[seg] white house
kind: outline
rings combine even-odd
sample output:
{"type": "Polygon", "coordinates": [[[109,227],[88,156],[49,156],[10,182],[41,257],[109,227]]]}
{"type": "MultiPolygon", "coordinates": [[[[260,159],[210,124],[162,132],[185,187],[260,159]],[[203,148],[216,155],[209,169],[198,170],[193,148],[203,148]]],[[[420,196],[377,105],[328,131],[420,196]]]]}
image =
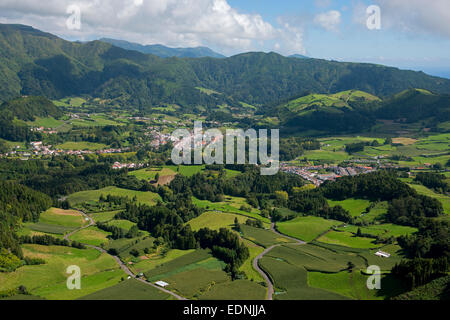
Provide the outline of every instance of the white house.
{"type": "Polygon", "coordinates": [[[385,258],[389,258],[391,255],[388,253],[381,251],[379,251],[375,253],[375,255],[381,257],[385,258]]]}
{"type": "Polygon", "coordinates": [[[163,281],[158,281],[156,282],[155,283],[155,284],[163,288],[167,287],[168,285],[169,287],[169,284],[163,281]]]}

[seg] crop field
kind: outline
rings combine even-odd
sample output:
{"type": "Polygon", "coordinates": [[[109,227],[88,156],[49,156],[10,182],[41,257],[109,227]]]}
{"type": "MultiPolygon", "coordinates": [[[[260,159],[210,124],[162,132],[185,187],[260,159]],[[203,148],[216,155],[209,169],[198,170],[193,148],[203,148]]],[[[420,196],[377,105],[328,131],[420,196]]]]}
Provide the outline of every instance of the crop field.
{"type": "Polygon", "coordinates": [[[328,205],[329,203],[330,207],[338,206],[338,205],[349,211],[350,213],[353,217],[360,216],[369,207],[370,203],[370,201],[362,199],[347,199],[342,201],[338,201],[328,200],[328,205]]]}
{"type": "Polygon", "coordinates": [[[193,231],[197,231],[200,229],[207,227],[212,230],[218,230],[221,228],[226,228],[230,229],[234,226],[234,222],[237,217],[239,224],[243,224],[249,219],[243,216],[228,213],[218,212],[206,212],[198,217],[188,222],[191,227],[193,231]]]}
{"type": "Polygon", "coordinates": [[[437,193],[432,190],[429,189],[422,185],[410,184],[411,187],[415,189],[418,193],[424,195],[437,199],[442,203],[444,210],[445,214],[450,214],[450,197],[446,195],[437,193]]]}
{"type": "Polygon", "coordinates": [[[369,290],[367,287],[367,281],[368,277],[360,272],[356,271],[351,272],[343,271],[344,272],[330,274],[317,272],[308,272],[308,282],[309,286],[337,293],[352,299],[361,300],[383,300],[401,292],[401,284],[397,282],[395,278],[389,275],[383,275],[381,279],[381,290],[369,290]],[[396,286],[396,290],[387,290],[387,288],[391,288],[396,286]]]}
{"type": "Polygon", "coordinates": [[[110,234],[111,233],[101,230],[94,226],[93,226],[86,229],[81,230],[77,232],[70,237],[70,240],[79,242],[85,244],[97,246],[108,243],[109,239],[107,238],[110,234]]]}
{"type": "Polygon", "coordinates": [[[49,224],[39,223],[25,223],[24,227],[32,231],[38,232],[43,234],[58,235],[62,235],[75,229],[76,228],[72,228],[63,226],[49,224]]]}
{"type": "Polygon", "coordinates": [[[346,300],[347,298],[341,295],[324,290],[310,287],[308,286],[307,277],[307,272],[303,267],[290,264],[280,259],[269,257],[265,257],[260,260],[261,266],[270,276],[274,283],[276,289],[274,299],[277,300],[346,300]]]}
{"type": "Polygon", "coordinates": [[[340,250],[338,246],[334,246],[333,250],[332,250],[315,245],[311,245],[285,245],[275,248],[265,256],[284,261],[290,264],[304,268],[309,271],[315,271],[331,273],[339,272],[345,270],[348,266],[348,262],[351,261],[358,268],[365,268],[366,266],[365,260],[361,256],[357,256],[359,252],[368,252],[368,250],[362,250],[355,252],[340,250]]]}
{"type": "Polygon", "coordinates": [[[68,150],[90,150],[94,151],[97,150],[101,150],[107,148],[107,145],[98,143],[86,142],[66,142],[64,143],[56,146],[57,149],[68,150]]]}
{"type": "Polygon", "coordinates": [[[241,225],[242,236],[258,245],[262,246],[266,248],[271,246],[275,244],[292,242],[292,240],[276,234],[269,230],[258,228],[253,227],[245,225],[241,225]]]}
{"type": "Polygon", "coordinates": [[[344,227],[337,228],[338,231],[350,232],[356,234],[359,228],[360,228],[362,233],[366,234],[370,234],[376,236],[381,235],[398,237],[404,235],[409,235],[415,232],[417,232],[417,228],[410,227],[406,226],[402,226],[391,224],[379,224],[381,225],[376,225],[365,227],[360,227],[354,226],[348,225],[344,227]]]}
{"type": "Polygon", "coordinates": [[[4,290],[24,285],[31,294],[48,299],[55,299],[59,300],[70,299],[75,299],[79,297],[116,284],[125,273],[120,268],[114,259],[106,254],[102,254],[96,250],[92,249],[86,249],[82,250],[68,247],[31,245],[27,244],[23,246],[24,255],[28,257],[42,258],[47,262],[43,265],[24,266],[11,273],[0,273],[0,290],[4,290]],[[66,286],[67,277],[66,268],[71,265],[75,265],[79,266],[82,272],[82,290],[68,290],[66,286]]]}
{"type": "Polygon", "coordinates": [[[246,280],[236,280],[234,281],[229,281],[217,284],[216,284],[208,291],[200,296],[198,300],[265,300],[267,288],[255,282],[250,281],[246,280]]]}
{"type": "Polygon", "coordinates": [[[374,243],[374,239],[369,238],[357,237],[353,234],[349,232],[341,231],[331,231],[320,237],[317,241],[325,243],[333,244],[355,248],[375,248],[381,246],[374,243]]]}
{"type": "Polygon", "coordinates": [[[122,281],[116,285],[102,290],[86,296],[81,297],[79,300],[147,300],[168,300],[171,296],[168,294],[134,279],[130,279],[122,281]]]}
{"type": "MultiPolygon", "coordinates": [[[[189,254],[195,252],[195,250],[184,250],[172,249],[167,252],[163,255],[151,255],[148,259],[142,260],[130,266],[130,267],[134,273],[139,273],[152,270],[159,266],[181,257],[189,254]]],[[[110,242],[113,244],[115,241],[110,242]]]]}
{"type": "Polygon", "coordinates": [[[98,201],[101,195],[107,196],[109,194],[115,196],[127,197],[131,199],[136,196],[138,202],[142,204],[152,205],[156,204],[157,200],[162,200],[158,194],[150,192],[145,192],[123,189],[115,187],[107,187],[102,189],[96,190],[84,191],[72,194],[67,199],[71,205],[71,206],[75,206],[84,202],[98,201]]]}
{"type": "Polygon", "coordinates": [[[144,273],[147,279],[159,279],[170,274],[175,273],[181,269],[192,264],[198,263],[207,259],[211,258],[211,255],[208,250],[196,250],[192,252],[169,261],[158,265],[157,267],[151,269],[144,273]]]}
{"type": "Polygon", "coordinates": [[[162,279],[169,284],[168,289],[173,290],[179,293],[184,297],[196,299],[202,295],[205,292],[209,291],[215,285],[229,281],[229,275],[219,268],[215,269],[207,269],[199,267],[194,269],[189,270],[174,274],[168,277],[162,279]]]}
{"type": "Polygon", "coordinates": [[[65,210],[54,208],[52,208],[40,214],[40,219],[38,223],[25,223],[23,227],[29,230],[46,234],[58,235],[62,235],[66,233],[81,227],[87,223],[83,217],[78,211],[70,210],[65,210]]]}
{"type": "Polygon", "coordinates": [[[295,238],[308,242],[313,240],[325,232],[329,230],[334,226],[342,224],[341,222],[330,220],[324,219],[320,217],[307,216],[305,217],[298,217],[292,220],[285,222],[281,222],[277,223],[277,229],[282,233],[295,238]]]}

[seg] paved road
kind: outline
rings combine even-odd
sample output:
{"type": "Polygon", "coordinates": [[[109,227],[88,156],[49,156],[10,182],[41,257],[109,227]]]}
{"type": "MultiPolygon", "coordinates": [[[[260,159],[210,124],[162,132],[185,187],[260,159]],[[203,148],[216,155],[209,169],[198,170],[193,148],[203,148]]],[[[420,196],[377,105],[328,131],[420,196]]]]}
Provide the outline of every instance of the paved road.
{"type": "MultiPolygon", "coordinates": [[[[283,244],[277,244],[265,249],[262,253],[255,258],[253,262],[253,267],[264,279],[267,285],[268,291],[267,300],[273,300],[274,288],[272,281],[269,276],[265,271],[260,268],[259,263],[260,259],[261,259],[268,253],[275,248],[280,246],[283,244]]],[[[299,245],[304,245],[307,243],[298,239],[287,236],[278,232],[275,227],[275,223],[271,223],[271,231],[278,235],[282,236],[291,240],[296,244],[299,245]]]]}
{"type": "MultiPolygon", "coordinates": [[[[146,281],[143,279],[137,277],[123,262],[119,257],[109,254],[106,250],[100,247],[91,245],[84,244],[85,246],[96,250],[109,255],[114,258],[114,259],[119,265],[123,271],[131,277],[145,284],[153,287],[161,291],[171,295],[179,300],[187,300],[187,299],[173,292],[146,281]]],[[[96,224],[92,217],[88,216],[85,212],[79,211],[83,216],[89,220],[89,224],[74,231],[65,235],[64,238],[69,241],[70,237],[77,232],[90,227],[96,224]]]]}

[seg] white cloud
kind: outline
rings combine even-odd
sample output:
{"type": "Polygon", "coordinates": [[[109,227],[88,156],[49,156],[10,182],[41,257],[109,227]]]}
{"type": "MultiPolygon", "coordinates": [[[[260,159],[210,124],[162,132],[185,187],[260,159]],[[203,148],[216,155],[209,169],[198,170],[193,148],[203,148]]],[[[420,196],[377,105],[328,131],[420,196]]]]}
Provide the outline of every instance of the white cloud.
{"type": "Polygon", "coordinates": [[[304,52],[302,37],[302,30],[288,26],[276,27],[267,22],[258,14],[244,14],[231,7],[226,0],[49,0],[45,1],[31,0],[0,0],[0,23],[18,23],[29,24],[39,29],[54,33],[65,38],[86,40],[101,37],[114,37],[146,44],[159,43],[171,46],[192,46],[207,45],[229,53],[241,52],[248,50],[263,50],[274,47],[274,41],[279,43],[279,51],[283,53],[304,52]],[[67,16],[66,9],[70,4],[77,4],[81,9],[81,17],[82,27],[80,31],[67,30],[66,25],[67,16]]]}
{"type": "MultiPolygon", "coordinates": [[[[413,34],[425,35],[426,34],[437,35],[450,38],[450,0],[434,0],[430,1],[420,0],[374,0],[373,2],[381,7],[382,29],[394,29],[413,34]]],[[[360,2],[354,6],[354,21],[366,25],[366,15],[365,10],[367,6],[360,2]]]]}
{"type": "Polygon", "coordinates": [[[339,26],[341,22],[341,15],[340,11],[332,10],[327,12],[319,14],[315,16],[314,21],[315,24],[320,26],[326,30],[335,32],[339,31],[339,26]]]}

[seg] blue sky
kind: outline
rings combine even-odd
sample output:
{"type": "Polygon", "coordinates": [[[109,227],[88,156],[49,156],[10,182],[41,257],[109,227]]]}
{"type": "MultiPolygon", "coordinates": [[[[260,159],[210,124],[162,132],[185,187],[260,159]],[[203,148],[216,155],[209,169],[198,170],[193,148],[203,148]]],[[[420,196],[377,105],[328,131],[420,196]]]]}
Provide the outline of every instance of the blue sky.
{"type": "MultiPolygon", "coordinates": [[[[308,56],[319,58],[347,61],[370,62],[410,69],[425,71],[429,73],[450,78],[450,37],[435,30],[421,30],[419,25],[414,31],[394,27],[391,21],[387,22],[387,27],[383,27],[383,3],[377,3],[373,1],[355,1],[351,0],[337,1],[320,1],[310,0],[302,1],[286,0],[280,1],[258,0],[229,0],[230,5],[243,12],[261,14],[264,19],[275,25],[279,23],[280,18],[296,20],[304,26],[304,47],[308,56]],[[373,4],[380,5],[382,26],[381,30],[370,30],[363,25],[355,21],[355,6],[367,7],[373,4]],[[325,30],[314,24],[313,17],[318,14],[334,10],[341,12],[341,22],[338,30],[331,32],[325,30]]],[[[404,16],[417,14],[422,7],[416,6],[400,15],[404,16]]],[[[450,12],[450,0],[447,8],[450,12]]],[[[425,7],[428,1],[423,1],[425,7]]],[[[442,23],[450,24],[448,20],[442,23]]],[[[428,3],[432,7],[432,0],[428,3]]]]}
{"type": "Polygon", "coordinates": [[[207,46],[228,56],[249,51],[277,52],[284,55],[297,53],[316,58],[344,61],[376,63],[421,71],[450,78],[450,0],[245,0],[50,0],[46,1],[30,0],[0,0],[0,23],[23,23],[66,39],[87,41],[106,37],[126,40],[143,44],[161,44],[173,47],[184,47],[207,46]],[[379,6],[381,14],[381,30],[369,30],[366,25],[367,17],[366,9],[371,5],[379,6]],[[79,7],[80,28],[70,28],[67,22],[72,13],[69,8],[75,5],[79,7]]]}

